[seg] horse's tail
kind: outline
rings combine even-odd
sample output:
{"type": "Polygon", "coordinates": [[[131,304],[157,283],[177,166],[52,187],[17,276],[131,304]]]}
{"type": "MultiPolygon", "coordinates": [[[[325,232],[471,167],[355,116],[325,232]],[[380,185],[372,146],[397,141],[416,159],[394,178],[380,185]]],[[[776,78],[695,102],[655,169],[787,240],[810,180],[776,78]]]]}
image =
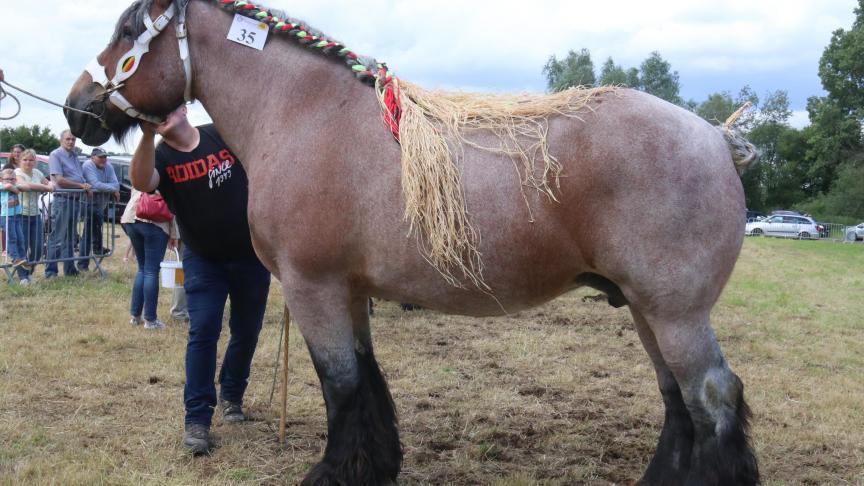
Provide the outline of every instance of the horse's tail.
{"type": "Polygon", "coordinates": [[[755,146],[745,139],[733,126],[743,112],[751,106],[751,102],[747,102],[727,119],[725,123],[717,127],[723,135],[729,147],[736,170],[740,176],[752,164],[756,161],[758,155],[755,146]]]}

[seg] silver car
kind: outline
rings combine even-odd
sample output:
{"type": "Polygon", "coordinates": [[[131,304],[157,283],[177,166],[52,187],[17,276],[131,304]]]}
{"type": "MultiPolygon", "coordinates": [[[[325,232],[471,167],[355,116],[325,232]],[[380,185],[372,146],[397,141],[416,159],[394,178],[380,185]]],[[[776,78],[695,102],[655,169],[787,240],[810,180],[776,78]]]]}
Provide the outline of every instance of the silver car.
{"type": "Polygon", "coordinates": [[[847,227],[845,235],[845,240],[855,242],[853,241],[864,240],[864,221],[856,226],[847,227]]]}
{"type": "Polygon", "coordinates": [[[745,227],[745,235],[759,236],[763,235],[795,238],[804,239],[818,239],[823,229],[823,228],[808,217],[797,215],[782,214],[784,215],[773,215],[765,220],[747,223],[745,227]]]}

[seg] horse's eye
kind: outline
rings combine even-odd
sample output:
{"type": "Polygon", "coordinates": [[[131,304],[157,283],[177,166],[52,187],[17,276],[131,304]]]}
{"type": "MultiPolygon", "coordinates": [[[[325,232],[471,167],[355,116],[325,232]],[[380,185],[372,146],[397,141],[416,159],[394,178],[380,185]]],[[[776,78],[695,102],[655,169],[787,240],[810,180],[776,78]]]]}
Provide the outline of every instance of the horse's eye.
{"type": "Polygon", "coordinates": [[[127,38],[132,38],[134,34],[130,26],[126,25],[124,25],[121,30],[121,33],[122,37],[127,38]]]}

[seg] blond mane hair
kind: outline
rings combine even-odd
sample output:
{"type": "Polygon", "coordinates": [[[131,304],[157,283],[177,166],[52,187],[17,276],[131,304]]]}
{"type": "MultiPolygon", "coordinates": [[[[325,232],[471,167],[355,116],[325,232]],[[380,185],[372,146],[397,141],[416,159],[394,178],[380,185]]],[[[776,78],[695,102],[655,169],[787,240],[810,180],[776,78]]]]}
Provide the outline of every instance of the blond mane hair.
{"type": "MultiPolygon", "coordinates": [[[[562,166],[550,151],[547,141],[548,121],[551,116],[577,117],[592,110],[590,103],[595,97],[617,89],[613,87],[587,88],[572,88],[553,94],[492,94],[426,90],[417,85],[399,80],[402,113],[399,125],[402,160],[402,186],[406,204],[405,217],[424,257],[452,285],[463,288],[466,281],[487,292],[493,291],[484,283],[482,258],[478,248],[481,236],[471,223],[465,201],[459,167],[466,146],[485,151],[506,155],[511,159],[519,175],[529,220],[534,220],[523,188],[536,190],[555,202],[562,166]],[[493,145],[484,145],[472,140],[468,134],[483,129],[498,141],[493,145]]],[[[382,98],[382,109],[387,111],[382,98]]]]}

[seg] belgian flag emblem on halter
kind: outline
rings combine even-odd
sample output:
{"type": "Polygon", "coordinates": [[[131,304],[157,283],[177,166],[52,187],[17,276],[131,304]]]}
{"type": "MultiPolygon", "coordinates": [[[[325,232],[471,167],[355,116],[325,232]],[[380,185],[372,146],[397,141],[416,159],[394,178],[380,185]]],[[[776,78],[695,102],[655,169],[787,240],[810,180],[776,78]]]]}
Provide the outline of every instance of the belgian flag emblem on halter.
{"type": "Polygon", "coordinates": [[[122,65],[122,72],[127,73],[131,70],[132,70],[135,65],[135,60],[136,62],[135,56],[131,56],[124,61],[122,65]]]}

